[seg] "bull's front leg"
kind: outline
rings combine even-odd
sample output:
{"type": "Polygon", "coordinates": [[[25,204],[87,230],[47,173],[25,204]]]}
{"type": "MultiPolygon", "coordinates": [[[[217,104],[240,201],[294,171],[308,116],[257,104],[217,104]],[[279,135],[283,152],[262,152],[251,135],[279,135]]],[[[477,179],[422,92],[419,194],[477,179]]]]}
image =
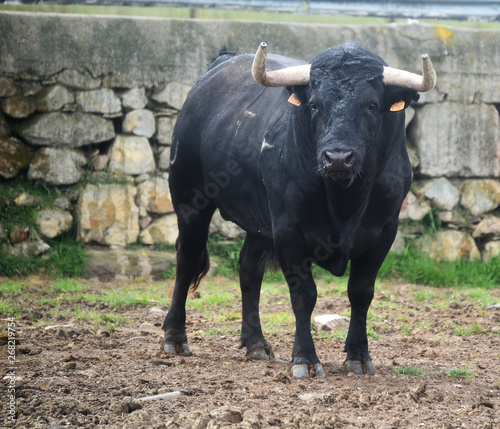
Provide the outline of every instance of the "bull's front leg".
{"type": "Polygon", "coordinates": [[[296,329],[292,357],[291,372],[295,378],[303,378],[311,375],[324,376],[324,372],[320,361],[317,355],[311,332],[311,316],[317,300],[317,292],[316,285],[312,277],[311,266],[313,259],[307,256],[306,252],[302,251],[305,247],[301,241],[302,234],[297,230],[288,230],[276,239],[277,256],[289,287],[292,307],[295,318],[296,329]]]}
{"type": "Polygon", "coordinates": [[[373,364],[369,352],[367,330],[367,313],[374,296],[374,286],[377,274],[388,252],[396,234],[397,226],[397,221],[394,225],[390,225],[384,229],[377,245],[373,250],[364,254],[357,258],[351,260],[351,266],[348,287],[348,295],[351,305],[351,316],[348,334],[345,345],[345,351],[347,355],[344,365],[347,372],[353,372],[356,374],[369,374],[374,372],[373,364]]]}
{"type": "Polygon", "coordinates": [[[374,370],[368,347],[367,326],[367,313],[374,295],[374,278],[367,278],[365,267],[359,266],[355,261],[351,261],[351,269],[348,286],[348,295],[351,306],[351,315],[349,329],[345,345],[345,349],[347,356],[344,365],[347,372],[352,372],[356,374],[372,373],[374,370]]]}

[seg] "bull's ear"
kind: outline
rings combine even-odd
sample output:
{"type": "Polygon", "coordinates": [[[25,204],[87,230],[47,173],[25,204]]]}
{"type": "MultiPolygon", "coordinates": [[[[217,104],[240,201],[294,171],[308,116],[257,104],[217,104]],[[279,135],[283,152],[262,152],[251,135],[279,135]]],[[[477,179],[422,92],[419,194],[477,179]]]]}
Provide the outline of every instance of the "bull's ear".
{"type": "Polygon", "coordinates": [[[419,92],[407,88],[391,87],[386,88],[385,106],[385,110],[395,112],[400,111],[406,109],[410,105],[412,101],[419,101],[419,92]]]}
{"type": "Polygon", "coordinates": [[[299,106],[303,104],[306,104],[308,99],[306,94],[306,90],[307,86],[305,85],[296,85],[298,86],[286,87],[290,95],[288,101],[296,106],[299,106]]]}

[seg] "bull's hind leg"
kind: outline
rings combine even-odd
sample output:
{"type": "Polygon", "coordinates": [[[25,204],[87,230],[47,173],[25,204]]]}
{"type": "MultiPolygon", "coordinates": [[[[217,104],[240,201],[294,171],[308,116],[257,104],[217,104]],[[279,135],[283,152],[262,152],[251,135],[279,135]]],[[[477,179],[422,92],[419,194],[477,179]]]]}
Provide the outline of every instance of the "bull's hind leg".
{"type": "Polygon", "coordinates": [[[242,295],[242,325],[240,343],[240,347],[246,347],[247,350],[246,359],[273,360],[274,356],[273,350],[264,337],[261,326],[259,311],[260,293],[263,276],[265,269],[266,258],[271,246],[271,241],[261,236],[255,235],[249,233],[246,238],[240,253],[240,284],[242,295]]]}
{"type": "Polygon", "coordinates": [[[190,286],[197,287],[201,279],[207,272],[209,268],[209,258],[208,251],[206,246],[210,221],[214,211],[214,207],[210,206],[201,211],[193,209],[188,218],[178,212],[178,221],[179,235],[176,242],[177,258],[176,277],[173,290],[172,301],[163,324],[163,329],[165,333],[165,343],[164,350],[168,354],[191,355],[187,341],[187,337],[185,328],[186,318],[185,304],[190,286]]]}

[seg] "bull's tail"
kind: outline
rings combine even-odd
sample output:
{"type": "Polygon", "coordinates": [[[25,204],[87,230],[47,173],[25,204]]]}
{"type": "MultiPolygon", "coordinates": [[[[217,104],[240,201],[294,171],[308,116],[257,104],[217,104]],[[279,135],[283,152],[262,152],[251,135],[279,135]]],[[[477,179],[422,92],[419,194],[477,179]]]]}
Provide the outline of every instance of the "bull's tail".
{"type": "Polygon", "coordinates": [[[206,246],[200,256],[197,269],[193,277],[191,284],[191,291],[194,292],[197,290],[203,277],[207,274],[210,268],[210,260],[208,250],[206,246]]]}

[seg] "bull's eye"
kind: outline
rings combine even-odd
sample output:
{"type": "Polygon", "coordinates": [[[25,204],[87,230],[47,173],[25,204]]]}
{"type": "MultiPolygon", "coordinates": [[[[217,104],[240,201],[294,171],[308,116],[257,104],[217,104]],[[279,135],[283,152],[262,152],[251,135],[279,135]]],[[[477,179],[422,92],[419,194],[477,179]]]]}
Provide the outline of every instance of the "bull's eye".
{"type": "Polygon", "coordinates": [[[310,108],[313,112],[317,111],[317,105],[315,101],[316,100],[311,100],[309,103],[310,108]]]}
{"type": "Polygon", "coordinates": [[[368,105],[368,109],[371,111],[375,111],[378,110],[379,105],[377,101],[373,101],[368,105]]]}

